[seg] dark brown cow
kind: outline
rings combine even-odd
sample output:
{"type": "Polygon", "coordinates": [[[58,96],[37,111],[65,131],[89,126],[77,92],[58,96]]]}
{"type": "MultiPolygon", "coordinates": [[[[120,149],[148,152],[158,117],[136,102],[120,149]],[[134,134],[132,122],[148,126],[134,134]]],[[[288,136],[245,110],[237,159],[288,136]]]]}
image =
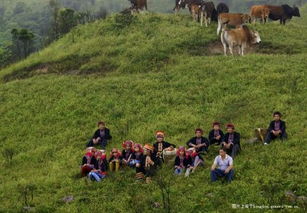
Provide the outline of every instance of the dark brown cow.
{"type": "Polygon", "coordinates": [[[292,19],[293,16],[300,17],[300,13],[298,8],[297,7],[293,7],[293,8],[286,4],[285,5],[277,6],[270,5],[266,5],[268,8],[270,12],[269,14],[269,18],[273,20],[280,20],[280,24],[285,24],[287,19],[292,19]]]}
{"type": "Polygon", "coordinates": [[[251,23],[251,19],[250,15],[246,14],[238,13],[220,13],[218,17],[218,23],[217,34],[218,36],[221,30],[223,26],[224,28],[226,25],[230,26],[234,26],[234,27],[247,23],[251,23]]]}
{"type": "Polygon", "coordinates": [[[262,20],[261,21],[262,23],[266,23],[267,20],[269,16],[270,11],[268,7],[265,5],[256,5],[252,6],[250,10],[250,15],[253,22],[254,20],[254,24],[258,18],[262,20]]]}
{"type": "Polygon", "coordinates": [[[128,0],[130,1],[132,6],[131,7],[132,9],[137,11],[141,10],[145,10],[143,9],[147,10],[147,0],[128,0]]]}
{"type": "Polygon", "coordinates": [[[205,20],[205,24],[207,28],[209,23],[210,25],[211,21],[212,20],[216,20],[217,14],[217,10],[216,12],[215,6],[213,2],[205,2],[201,5],[200,10],[200,17],[201,27],[203,24],[203,20],[205,20]]]}
{"type": "Polygon", "coordinates": [[[222,29],[221,37],[221,41],[223,45],[224,49],[224,54],[226,57],[227,53],[227,46],[229,49],[231,54],[233,55],[233,48],[237,46],[239,51],[239,54],[243,56],[244,54],[244,49],[248,46],[252,44],[259,43],[261,42],[261,39],[259,33],[255,31],[250,30],[246,25],[244,25],[234,29],[228,30],[222,29]]]}

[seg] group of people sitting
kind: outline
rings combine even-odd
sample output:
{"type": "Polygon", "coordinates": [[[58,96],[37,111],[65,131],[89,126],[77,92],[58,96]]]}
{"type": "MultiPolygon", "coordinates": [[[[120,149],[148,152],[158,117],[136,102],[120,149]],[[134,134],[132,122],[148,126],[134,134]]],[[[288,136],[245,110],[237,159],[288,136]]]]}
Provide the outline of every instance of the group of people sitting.
{"type": "MultiPolygon", "coordinates": [[[[144,180],[149,183],[157,170],[166,160],[170,161],[174,160],[174,174],[188,176],[192,173],[200,166],[204,165],[204,156],[208,151],[209,146],[215,145],[220,147],[219,154],[215,159],[211,168],[211,181],[217,181],[219,177],[225,177],[226,181],[231,182],[234,175],[233,160],[241,150],[240,139],[240,134],[235,131],[235,126],[232,124],[226,124],[226,134],[222,131],[220,122],[214,122],[207,138],[203,136],[203,130],[198,127],[195,131],[195,136],[188,141],[185,146],[176,147],[175,145],[165,141],[165,134],[162,130],[155,133],[156,141],[153,145],[149,144],[142,145],[129,140],[122,142],[123,151],[113,147],[111,151],[108,159],[105,149],[108,142],[112,137],[110,134],[110,130],[106,127],[104,122],[98,122],[99,129],[94,134],[94,135],[87,145],[86,152],[82,159],[81,172],[82,176],[86,176],[93,181],[100,181],[107,176],[107,171],[116,172],[123,168],[131,168],[135,169],[137,180],[144,180]],[[94,145],[101,145],[102,149],[96,149],[94,145]]],[[[270,124],[265,140],[265,144],[269,144],[273,140],[277,138],[283,140],[287,138],[285,122],[281,120],[281,113],[275,111],[273,115],[274,119],[270,124]]]]}

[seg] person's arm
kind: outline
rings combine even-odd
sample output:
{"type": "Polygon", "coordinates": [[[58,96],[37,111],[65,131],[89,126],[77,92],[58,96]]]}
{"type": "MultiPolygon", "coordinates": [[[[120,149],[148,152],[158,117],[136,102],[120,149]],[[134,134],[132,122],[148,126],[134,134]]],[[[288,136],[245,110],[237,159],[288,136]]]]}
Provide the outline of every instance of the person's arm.
{"type": "Polygon", "coordinates": [[[225,171],[225,174],[229,173],[229,172],[233,167],[233,160],[232,157],[229,161],[229,165],[225,171]]]}
{"type": "Polygon", "coordinates": [[[95,131],[93,136],[92,139],[96,139],[96,138],[100,137],[99,130],[99,129],[95,131]]]}
{"type": "Polygon", "coordinates": [[[281,132],[282,134],[285,133],[286,127],[286,123],[287,122],[283,121],[281,123],[281,132]]]}
{"type": "Polygon", "coordinates": [[[179,165],[179,160],[178,156],[176,156],[174,166],[176,169],[179,165]]]}
{"type": "Polygon", "coordinates": [[[87,164],[87,158],[84,156],[82,159],[82,166],[86,164],[87,164]]]}
{"type": "Polygon", "coordinates": [[[195,147],[195,143],[194,145],[193,140],[195,138],[192,138],[187,142],[187,146],[190,147],[195,147]]]}
{"type": "Polygon", "coordinates": [[[234,140],[234,144],[239,144],[240,146],[240,135],[241,134],[237,133],[236,132],[234,140]]]}
{"type": "Polygon", "coordinates": [[[217,165],[217,162],[218,156],[217,156],[214,161],[214,162],[211,167],[211,169],[212,171],[216,169],[217,165]]]}
{"type": "Polygon", "coordinates": [[[214,136],[214,130],[211,130],[209,133],[208,137],[210,142],[211,142],[215,139],[214,136]]]}
{"type": "Polygon", "coordinates": [[[112,138],[111,133],[110,135],[110,130],[106,128],[105,131],[106,135],[105,133],[105,137],[107,140],[111,140],[112,138]]]}
{"type": "Polygon", "coordinates": [[[272,132],[274,129],[274,121],[271,121],[268,128],[268,132],[272,132]]]}

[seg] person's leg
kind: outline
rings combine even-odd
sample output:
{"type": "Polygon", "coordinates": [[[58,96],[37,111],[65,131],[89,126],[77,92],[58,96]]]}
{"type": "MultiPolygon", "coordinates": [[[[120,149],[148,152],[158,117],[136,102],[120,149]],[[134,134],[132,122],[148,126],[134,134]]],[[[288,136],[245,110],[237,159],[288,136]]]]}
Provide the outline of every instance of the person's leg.
{"type": "Polygon", "coordinates": [[[287,139],[287,133],[285,132],[281,134],[280,138],[282,141],[287,139]]]}
{"type": "Polygon", "coordinates": [[[231,156],[233,159],[234,159],[238,153],[240,149],[239,145],[237,144],[236,144],[232,147],[231,156]]]}
{"type": "Polygon", "coordinates": [[[175,167],[174,173],[175,175],[179,175],[180,173],[180,169],[176,168],[175,167]]]}
{"type": "Polygon", "coordinates": [[[106,148],[107,144],[107,140],[105,139],[104,138],[101,142],[101,146],[103,150],[106,148]]]}
{"type": "Polygon", "coordinates": [[[94,146],[93,139],[92,139],[90,140],[89,140],[86,146],[86,147],[90,147],[94,146]]]}
{"type": "Polygon", "coordinates": [[[114,169],[114,164],[115,163],[111,162],[110,161],[109,166],[110,171],[113,171],[114,169]]]}
{"type": "Polygon", "coordinates": [[[118,171],[120,166],[120,162],[118,161],[116,161],[115,164],[115,171],[117,172],[118,171]]]}
{"type": "Polygon", "coordinates": [[[190,174],[191,168],[187,168],[185,173],[185,177],[188,177],[190,174]]]}
{"type": "Polygon", "coordinates": [[[95,172],[91,172],[89,173],[91,180],[94,180],[98,182],[102,180],[101,179],[97,173],[95,172]]]}
{"type": "Polygon", "coordinates": [[[265,143],[268,144],[277,137],[273,134],[274,133],[268,132],[265,140],[265,143]]]}
{"type": "Polygon", "coordinates": [[[232,168],[229,172],[229,173],[226,174],[225,177],[228,182],[231,182],[233,179],[234,174],[234,170],[232,168]]]}
{"type": "Polygon", "coordinates": [[[224,176],[224,172],[223,171],[219,169],[214,169],[216,170],[211,171],[211,181],[213,182],[217,181],[218,177],[224,176]]]}

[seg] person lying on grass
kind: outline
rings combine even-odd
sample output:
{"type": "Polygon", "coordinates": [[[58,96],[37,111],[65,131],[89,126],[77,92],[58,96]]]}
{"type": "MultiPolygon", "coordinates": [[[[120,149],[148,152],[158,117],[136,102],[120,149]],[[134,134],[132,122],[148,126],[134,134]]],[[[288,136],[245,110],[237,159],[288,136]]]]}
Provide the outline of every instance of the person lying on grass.
{"type": "Polygon", "coordinates": [[[231,182],[233,179],[234,174],[233,165],[233,161],[232,157],[227,154],[225,149],[220,149],[219,152],[219,154],[215,159],[211,168],[211,172],[210,174],[212,183],[213,182],[217,181],[219,177],[225,177],[225,178],[227,182],[231,182]]]}
{"type": "Polygon", "coordinates": [[[227,124],[226,128],[227,132],[224,136],[223,141],[222,139],[221,147],[225,149],[228,155],[231,155],[232,158],[236,158],[235,157],[239,152],[241,150],[240,141],[240,135],[239,133],[235,131],[235,128],[233,124],[227,124]]]}
{"type": "Polygon", "coordinates": [[[95,153],[95,156],[97,160],[97,168],[95,168],[90,172],[89,172],[88,176],[90,180],[99,182],[106,177],[107,174],[108,164],[106,157],[105,151],[104,150],[100,150],[95,153]]]}
{"type": "Polygon", "coordinates": [[[187,146],[190,148],[195,148],[196,151],[201,154],[208,152],[209,142],[209,140],[205,137],[203,137],[203,130],[201,128],[197,128],[195,131],[195,137],[193,137],[187,142],[187,146]]]}
{"type": "Polygon", "coordinates": [[[185,177],[188,177],[192,168],[192,161],[191,156],[187,155],[185,149],[185,147],[181,146],[177,151],[177,155],[175,159],[174,168],[174,174],[177,175],[181,175],[184,173],[185,173],[185,177]]]}
{"type": "Polygon", "coordinates": [[[264,144],[266,145],[270,143],[271,141],[276,139],[279,138],[282,140],[283,140],[287,139],[286,126],[286,122],[281,120],[281,116],[282,116],[280,112],[274,112],[273,115],[274,120],[270,122],[270,124],[268,128],[268,132],[266,136],[265,142],[264,144]]]}
{"type": "Polygon", "coordinates": [[[97,160],[95,156],[96,150],[96,148],[92,147],[88,147],[87,149],[86,147],[86,152],[82,159],[81,172],[82,177],[87,176],[93,169],[97,169],[98,167],[97,160]]]}
{"type": "Polygon", "coordinates": [[[133,150],[133,146],[134,142],[130,140],[125,140],[127,141],[124,141],[122,145],[124,149],[121,154],[122,158],[122,162],[123,166],[129,166],[133,167],[133,165],[131,165],[132,156],[134,151],[133,150]]]}
{"type": "Polygon", "coordinates": [[[158,160],[158,165],[160,165],[164,162],[163,151],[173,151],[176,146],[173,144],[169,143],[165,141],[164,142],[165,133],[162,131],[157,131],[156,134],[156,141],[153,146],[154,148],[154,153],[156,157],[158,160]]]}
{"type": "Polygon", "coordinates": [[[112,171],[117,171],[115,172],[119,171],[119,169],[122,163],[122,158],[121,154],[119,150],[115,148],[114,147],[111,151],[109,161],[109,170],[112,171]]]}
{"type": "Polygon", "coordinates": [[[202,156],[194,149],[196,148],[189,148],[186,152],[186,154],[190,156],[192,161],[192,165],[193,169],[192,168],[192,173],[194,173],[198,166],[203,166],[204,164],[204,160],[202,156]]]}
{"type": "Polygon", "coordinates": [[[212,124],[213,128],[209,133],[209,137],[210,145],[214,144],[219,145],[220,145],[224,136],[224,134],[220,127],[220,123],[219,122],[215,122],[212,124]]]}
{"type": "Polygon", "coordinates": [[[95,132],[93,136],[89,142],[88,141],[87,147],[91,147],[100,144],[103,150],[107,146],[108,140],[111,140],[112,138],[112,136],[110,134],[110,130],[105,126],[105,122],[101,121],[99,121],[98,124],[98,128],[95,132]]]}

